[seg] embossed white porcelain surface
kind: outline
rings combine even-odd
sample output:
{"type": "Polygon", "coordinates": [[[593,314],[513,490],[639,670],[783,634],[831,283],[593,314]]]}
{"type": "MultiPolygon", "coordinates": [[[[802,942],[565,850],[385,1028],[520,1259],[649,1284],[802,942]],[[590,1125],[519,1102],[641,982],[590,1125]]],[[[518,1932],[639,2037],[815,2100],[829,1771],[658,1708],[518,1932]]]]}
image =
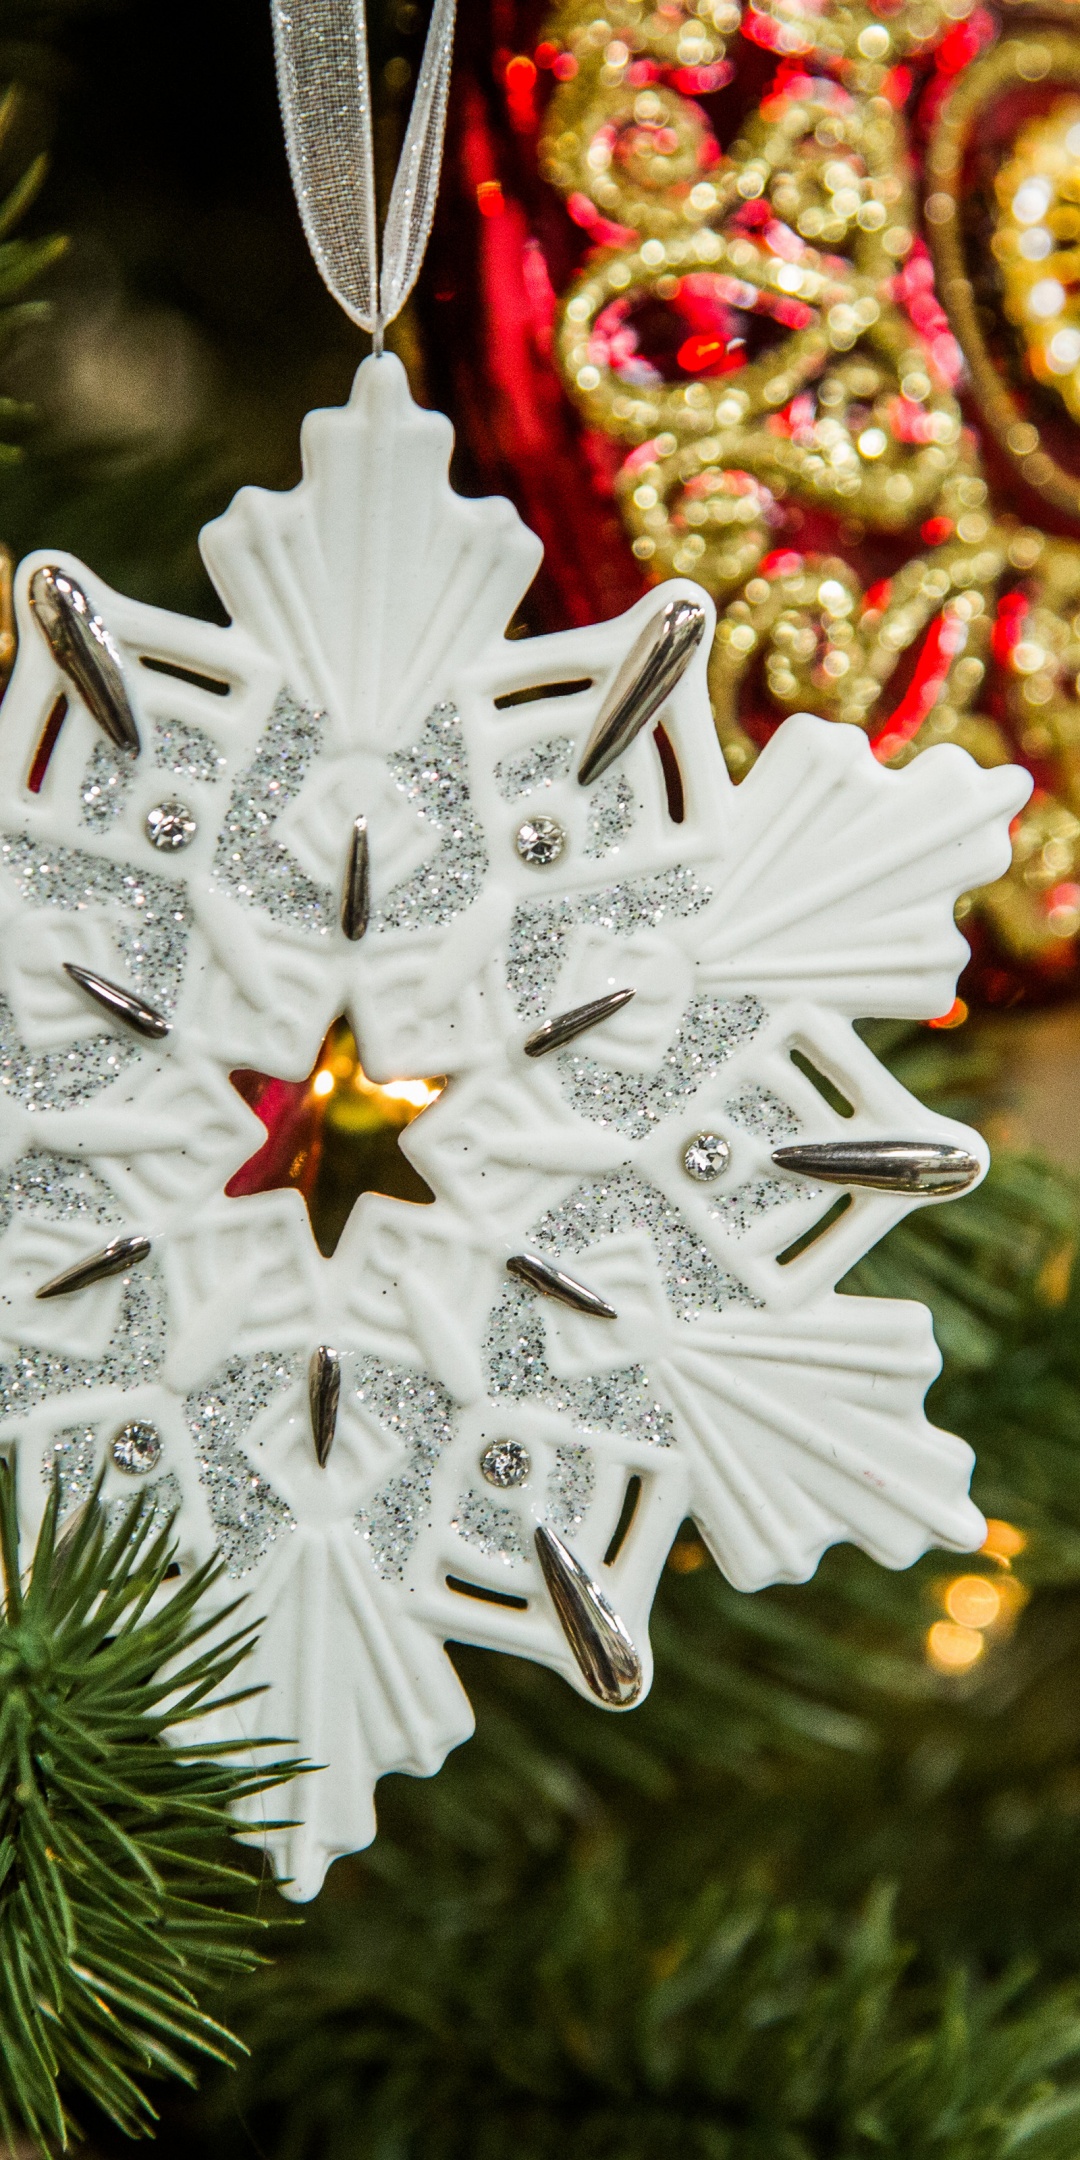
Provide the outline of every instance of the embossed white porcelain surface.
{"type": "MultiPolygon", "coordinates": [[[[729,782],[708,711],[705,640],[661,715],[684,782],[685,818],[674,823],[651,728],[593,788],[573,777],[608,686],[659,604],[655,594],[615,621],[549,638],[504,637],[541,552],[506,502],[459,499],[448,487],[449,424],[414,406],[394,358],[364,363],[349,407],[308,418],[303,483],[288,495],[245,490],[204,536],[205,557],[233,622],[225,629],[128,601],[66,557],[37,555],[18,573],[20,656],[0,728],[0,1224],[0,1441],[16,1444],[23,1523],[32,1535],[54,1462],[73,1506],[124,1424],[153,1425],[162,1455],[146,1486],[178,1514],[182,1563],[220,1547],[265,1624],[250,1675],[268,1690],[244,1711],[250,1731],[287,1736],[324,1769],[272,1804],[302,1825],[272,1842],[294,1897],[313,1896],[330,1859],[371,1839],[375,1779],[393,1768],[428,1775],[471,1729],[471,1711],[442,1645],[450,1638],[546,1661],[584,1691],[534,1554],[534,1526],[548,1523],[588,1571],[649,1667],[648,1615],[663,1558],[687,1511],[739,1588],[807,1578],[828,1544],[850,1537],[888,1566],[980,1541],[966,1444],[929,1426],[921,1404],[939,1360],[922,1307],[834,1295],[835,1281],[918,1200],[863,1189],[825,1235],[782,1262],[837,1196],[772,1164],[784,1140],[944,1140],[986,1158],[978,1137],[916,1103],[866,1051],[850,1022],[872,1014],[930,1017],[948,1008],[966,949],[952,921],[956,895],[1001,873],[1027,778],[944,746],[889,774],[856,731],[803,716],[787,722],[738,790],[729,782]],[[227,1078],[238,1065],[299,1079],[340,1012],[347,1012],[370,1076],[447,1074],[450,1085],[402,1141],[437,1198],[429,1208],[364,1194],[332,1259],[318,1253],[297,1191],[227,1198],[224,1187],[265,1135],[227,1078]],[[28,608],[28,580],[46,560],[74,574],[119,646],[144,748],[137,759],[107,743],[56,666],[28,608]],[[34,1287],[117,1235],[150,1237],[152,1256],[128,1276],[43,1304],[34,1287]],[[137,1038],[78,991],[65,961],[133,990],[172,1023],[162,1042],[137,1038]],[[548,1259],[615,1307],[614,1322],[566,1310],[505,1273],[520,1251],[548,1259]],[[631,985],[636,995],[600,1025],[539,1060],[523,1044],[544,1019],[631,985]],[[308,1398],[308,1361],[321,1344],[340,1356],[340,1405],[326,1468],[316,1460],[308,1398]],[[339,927],[342,886],[358,815],[370,837],[371,923],[355,943],[339,927]],[[197,829],[175,857],[149,844],[147,812],[176,795],[197,829]],[[60,689],[72,701],[39,794],[26,786],[35,748],[60,689]],[[515,841],[523,820],[543,817],[566,836],[556,862],[524,862],[515,841]],[[683,1153],[705,1131],[731,1151],[715,1180],[689,1178],[683,1153]],[[514,1443],[528,1475],[497,1491],[480,1467],[495,1443],[514,1443]],[[643,1488],[625,1543],[604,1562],[633,1475],[643,1488]],[[791,1051],[828,1077],[854,1114],[832,1110],[791,1051]],[[571,694],[500,705],[520,690],[586,680],[571,694]],[[217,682],[217,691],[143,665],[149,658],[217,682]]],[[[133,1490],[113,1464],[106,1500],[133,1490]]]]}

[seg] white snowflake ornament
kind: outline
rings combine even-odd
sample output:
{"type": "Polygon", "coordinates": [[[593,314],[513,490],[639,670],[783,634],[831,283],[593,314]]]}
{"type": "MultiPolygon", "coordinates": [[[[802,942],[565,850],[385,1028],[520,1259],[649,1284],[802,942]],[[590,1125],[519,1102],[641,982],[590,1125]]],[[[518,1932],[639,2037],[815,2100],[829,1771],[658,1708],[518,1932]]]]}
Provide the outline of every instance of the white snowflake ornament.
{"type": "Polygon", "coordinates": [[[312,1897],[330,1859],[371,1839],[375,1780],[390,1769],[431,1774],[472,1724],[445,1642],[476,1643],[540,1660],[613,1709],[639,1702],[649,1686],[648,1611],[667,1550],[687,1513],[739,1588],[808,1578],[826,1546],[849,1537],[889,1567],[981,1541],[965,1443],[928,1425],[921,1405],[939,1361],[923,1307],[835,1295],[834,1282],[905,1213],[975,1183],[987,1161],[979,1136],[923,1108],[875,1060],[851,1027],[860,1015],[934,1016],[949,1004],[966,948],[952,921],[956,895],[1001,873],[1028,779],[943,746],[896,774],[880,768],[861,733],[802,715],[786,723],[738,789],[726,775],[705,692],[711,603],[690,583],[666,584],[618,620],[548,638],[504,636],[540,551],[505,501],[463,501],[448,487],[449,424],[415,407],[396,359],[365,361],[348,406],[305,423],[303,482],[288,495],[247,490],[203,537],[206,560],[232,620],[224,629],[127,601],[65,557],[32,557],[17,576],[20,654],[0,733],[2,1294],[0,1437],[16,1453],[22,1521],[32,1535],[54,1471],[70,1510],[104,1462],[109,1505],[142,1488],[176,1518],[181,1568],[217,1549],[264,1621],[243,1730],[289,1736],[321,1769],[286,1796],[301,1825],[273,1842],[291,1896],[312,1897]],[[432,1204],[364,1190],[332,1255],[320,1252],[297,1189],[228,1190],[267,1132],[229,1076],[241,1070],[302,1082],[342,1013],[376,1082],[430,1104],[399,1139],[432,1204]]]}

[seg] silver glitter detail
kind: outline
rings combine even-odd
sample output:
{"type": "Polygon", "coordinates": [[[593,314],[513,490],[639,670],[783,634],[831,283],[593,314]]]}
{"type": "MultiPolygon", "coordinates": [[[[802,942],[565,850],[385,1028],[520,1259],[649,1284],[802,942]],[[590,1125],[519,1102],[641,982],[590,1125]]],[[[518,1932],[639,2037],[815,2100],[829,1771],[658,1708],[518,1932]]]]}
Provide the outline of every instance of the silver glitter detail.
{"type": "Polygon", "coordinates": [[[169,800],[154,806],[147,813],[144,824],[145,834],[155,848],[163,852],[176,852],[189,846],[198,831],[197,821],[187,805],[177,800],[169,800]]]}
{"type": "Polygon", "coordinates": [[[821,1193],[822,1187],[805,1183],[796,1186],[792,1181],[763,1177],[746,1184],[712,1205],[710,1212],[732,1236],[746,1235],[755,1220],[779,1207],[797,1199],[815,1197],[821,1193]]]}
{"type": "Polygon", "coordinates": [[[110,1452],[115,1467],[125,1474],[140,1477],[149,1474],[158,1464],[162,1450],[161,1436],[156,1426],[144,1420],[132,1420],[121,1427],[113,1436],[110,1452]]]}
{"type": "Polygon", "coordinates": [[[293,1355],[265,1352],[231,1358],[205,1387],[186,1396],[183,1412],[195,1443],[196,1464],[229,1576],[242,1576],[258,1563],[278,1536],[295,1528],[293,1512],[269,1482],[250,1462],[241,1442],[259,1414],[297,1379],[301,1362],[293,1355]]]}
{"type": "Polygon", "coordinates": [[[130,783],[135,774],[137,753],[103,739],[96,741],[89,760],[81,789],[82,823],[96,832],[106,831],[124,806],[130,783]]]}
{"type": "Polygon", "coordinates": [[[91,1099],[114,1081],[126,1067],[142,1055],[137,1044],[102,1034],[77,1039],[69,1048],[32,1052],[18,1031],[8,1000],[0,996],[0,1087],[31,1111],[65,1109],[91,1099]]]}
{"type": "Polygon", "coordinates": [[[379,1489],[368,1507],[356,1514],[355,1527],[368,1544],[376,1570],[382,1579],[401,1578],[420,1529],[430,1512],[432,1471],[441,1451],[454,1436],[453,1401],[444,1387],[420,1369],[388,1366],[370,1355],[358,1359],[355,1399],[388,1432],[403,1441],[408,1454],[404,1468],[379,1489]]]}
{"type": "Polygon", "coordinates": [[[760,1306],[762,1301],[743,1284],[724,1270],[667,1197],[627,1166],[609,1175],[582,1181],[561,1205],[548,1211],[532,1231],[530,1242],[551,1258],[584,1251],[603,1238],[633,1228],[644,1228],[653,1239],[666,1292],[678,1317],[684,1319],[707,1309],[721,1311],[732,1305],[760,1306]]]}
{"type": "Polygon", "coordinates": [[[721,1137],[711,1132],[701,1131],[683,1149],[683,1166],[688,1176],[698,1182],[708,1183],[720,1176],[727,1167],[730,1159],[730,1149],[728,1143],[721,1137]]]}
{"type": "MultiPolygon", "coordinates": [[[[182,1488],[174,1473],[168,1472],[148,1486],[143,1488],[140,1497],[151,1504],[143,1518],[144,1535],[147,1546],[168,1526],[170,1519],[178,1514],[182,1503],[182,1488]]],[[[118,1530],[129,1513],[136,1493],[120,1496],[107,1503],[104,1511],[106,1536],[111,1536],[118,1530]]]]}
{"type": "Polygon", "coordinates": [[[506,963],[506,983],[520,1016],[542,1015],[566,957],[572,929],[579,925],[601,929],[619,936],[630,936],[639,929],[658,926],[665,918],[688,918],[708,905],[713,895],[689,867],[670,869],[595,891],[520,904],[513,912],[506,963]]]}
{"type": "Polygon", "coordinates": [[[59,1484],[58,1522],[62,1522],[73,1510],[89,1498],[94,1483],[98,1445],[97,1429],[91,1426],[77,1425],[59,1430],[43,1456],[41,1464],[42,1482],[50,1488],[55,1474],[59,1484]]]}
{"type": "Polygon", "coordinates": [[[541,787],[548,787],[567,776],[572,768],[576,743],[570,736],[555,736],[539,741],[512,759],[497,764],[494,769],[495,784],[504,800],[512,802],[541,787]]]}
{"type": "Polygon", "coordinates": [[[612,774],[603,780],[590,794],[587,819],[589,837],[585,852],[587,858],[598,858],[615,848],[633,829],[637,812],[637,803],[631,786],[625,775],[612,774]]]}
{"type": "Polygon", "coordinates": [[[562,1534],[570,1534],[582,1524],[592,1499],[595,1487],[595,1469],[592,1451],[584,1445],[572,1444],[558,1447],[548,1481],[548,1501],[546,1519],[551,1526],[562,1534]]]}
{"type": "Polygon", "coordinates": [[[507,1564],[528,1558],[528,1550],[517,1515],[511,1508],[500,1506],[471,1488],[460,1497],[450,1525],[466,1542],[475,1546],[487,1556],[500,1558],[507,1564]]]}
{"type": "Polygon", "coordinates": [[[393,888],[372,920],[372,928],[412,930],[449,924],[477,898],[489,863],[483,830],[472,808],[464,734],[456,707],[442,702],[434,708],[412,748],[389,756],[386,764],[395,783],[442,838],[434,854],[417,871],[393,888]]]}
{"type": "Polygon", "coordinates": [[[213,783],[223,778],[227,767],[227,758],[212,737],[201,728],[187,721],[170,719],[154,724],[153,755],[156,767],[179,777],[213,783]]]}
{"type": "Polygon", "coordinates": [[[509,1489],[519,1486],[527,1480],[532,1468],[529,1452],[522,1443],[513,1439],[503,1439],[491,1443],[481,1455],[479,1465],[481,1473],[488,1483],[500,1489],[509,1489]]]}
{"type": "Polygon", "coordinates": [[[7,1227],[15,1213],[58,1221],[81,1219],[102,1224],[120,1219],[119,1204],[107,1184],[83,1159],[33,1148],[0,1174],[0,1231],[7,1227]]]}
{"type": "Polygon", "coordinates": [[[724,1116],[736,1126],[772,1143],[798,1134],[802,1129],[801,1122],[792,1109],[766,1087],[756,1084],[748,1087],[741,1094],[724,1105],[724,1116]]]}
{"type": "Polygon", "coordinates": [[[299,793],[322,741],[326,716],[284,690],[279,693],[253,759],[236,780],[216,845],[214,867],[219,883],[246,907],[261,909],[277,921],[323,934],[337,921],[336,899],[330,888],[309,878],[286,847],[271,835],[276,820],[299,793]]]}
{"type": "Polygon", "coordinates": [[[0,859],[17,883],[21,896],[32,905],[52,905],[67,911],[115,907],[118,914],[113,926],[116,948],[126,961],[132,987],[157,1007],[172,1015],[184,972],[192,917],[184,886],[153,871],[145,871],[81,851],[34,840],[27,835],[4,835],[0,839],[0,859]]]}
{"type": "Polygon", "coordinates": [[[97,1386],[117,1386],[128,1391],[157,1378],[165,1353],[167,1310],[164,1285],[152,1260],[124,1282],[117,1325],[102,1356],[97,1359],[21,1344],[0,1366],[0,1422],[52,1397],[97,1386]]]}
{"type": "Polygon", "coordinates": [[[564,1380],[554,1373],[547,1362],[545,1321],[541,1301],[523,1285],[514,1283],[506,1288],[489,1316],[483,1350],[487,1366],[490,1395],[540,1402],[569,1416],[578,1424],[627,1434],[646,1443],[662,1447],[673,1444],[675,1433],[671,1413],[656,1400],[645,1369],[637,1364],[574,1380],[564,1380]]]}
{"type": "Polygon", "coordinates": [[[702,995],[691,1002],[655,1072],[644,1075],[627,1072],[569,1050],[557,1057],[557,1068],[566,1098],[579,1113],[603,1125],[610,1125],[631,1139],[641,1139],[681,1105],[740,1047],[754,1037],[768,1016],[759,999],[749,994],[734,1000],[702,995]]]}

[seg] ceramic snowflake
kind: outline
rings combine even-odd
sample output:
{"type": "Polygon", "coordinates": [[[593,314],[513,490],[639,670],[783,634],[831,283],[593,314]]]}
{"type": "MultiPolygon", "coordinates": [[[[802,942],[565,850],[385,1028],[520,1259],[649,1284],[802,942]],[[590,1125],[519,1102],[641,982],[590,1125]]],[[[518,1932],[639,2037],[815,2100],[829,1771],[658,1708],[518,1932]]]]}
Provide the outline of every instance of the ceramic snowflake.
{"type": "Polygon", "coordinates": [[[852,1031],[857,1016],[940,1014],[966,951],[952,919],[956,895],[1000,874],[1027,779],[945,746],[887,773],[858,731],[799,716],[784,725],[740,788],[726,776],[705,693],[711,605],[694,585],[667,583],[620,619],[562,635],[511,640],[504,634],[541,552],[505,501],[463,501],[448,487],[449,424],[414,407],[395,359],[365,362],[349,406],[305,423],[305,478],[291,494],[244,491],[202,542],[231,624],[224,629],[127,601],[67,558],[36,556],[18,574],[20,661],[4,707],[0,852],[3,1269],[0,1437],[16,1453],[22,1517],[31,1533],[55,1471],[70,1510],[104,1462],[108,1505],[142,1488],[176,1516],[181,1568],[217,1548],[263,1624],[250,1729],[290,1737],[323,1769],[288,1796],[301,1825],[276,1851],[297,1898],[315,1894],[329,1859],[371,1839],[375,1780],[390,1769],[431,1774],[472,1724],[445,1642],[477,1643],[539,1660],[616,1710],[649,1687],[649,1605],[672,1538],[687,1513],[738,1588],[805,1580],[831,1543],[851,1538],[888,1567],[980,1542],[967,1445],[926,1422],[922,1399],[939,1361],[921,1306],[835,1295],[834,1284],[902,1214],[974,1183],[986,1165],[982,1141],[907,1095],[852,1031]],[[427,1108],[398,1137],[428,1205],[365,1189],[330,1256],[318,1249],[300,1190],[241,1177],[268,1135],[233,1075],[302,1084],[340,1015],[353,1027],[365,1074],[427,1108]]]}

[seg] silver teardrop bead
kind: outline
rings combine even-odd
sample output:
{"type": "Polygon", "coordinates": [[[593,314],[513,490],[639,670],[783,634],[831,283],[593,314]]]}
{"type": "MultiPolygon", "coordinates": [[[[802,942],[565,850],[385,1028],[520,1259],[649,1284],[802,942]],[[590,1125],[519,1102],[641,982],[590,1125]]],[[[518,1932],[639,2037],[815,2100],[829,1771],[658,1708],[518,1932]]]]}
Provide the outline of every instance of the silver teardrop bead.
{"type": "Polygon", "coordinates": [[[597,1586],[561,1538],[544,1524],[535,1530],[535,1544],[542,1572],[563,1633],[586,1683],[598,1700],[610,1707],[628,1707],[640,1697],[643,1681],[642,1661],[626,1629],[597,1586]]]}
{"type": "Polygon", "coordinates": [[[528,1037],[524,1045],[525,1054],[531,1058],[537,1058],[564,1045],[608,1018],[634,997],[635,989],[627,988],[596,999],[550,1019],[528,1037]]]}
{"type": "Polygon", "coordinates": [[[530,1287],[587,1315],[612,1319],[618,1318],[615,1309],[597,1294],[560,1269],[534,1255],[520,1254],[509,1257],[506,1263],[507,1271],[530,1287]]]}
{"type": "Polygon", "coordinates": [[[774,1150],[772,1159],[779,1168],[838,1185],[862,1187],[918,1195],[942,1195],[964,1191],[978,1178],[981,1166],[975,1157],[961,1148],[943,1143],[867,1140],[785,1145],[774,1150]]]}
{"type": "Polygon", "coordinates": [[[312,1433],[317,1461],[321,1469],[326,1466],[335,1438],[340,1396],[341,1373],[339,1354],[325,1346],[320,1346],[313,1353],[309,1362],[308,1375],[309,1405],[312,1433]]]}
{"type": "Polygon", "coordinates": [[[60,566],[46,565],[35,571],[30,586],[30,606],[58,667],[70,680],[98,725],[116,746],[137,754],[142,746],[127,690],[119,648],[83,590],[60,566]]]}
{"type": "Polygon", "coordinates": [[[677,685],[702,638],[708,617],[700,603],[681,597],[668,603],[644,630],[615,679],[583,754],[577,777],[582,786],[591,784],[613,764],[654,716],[677,685]]]}
{"type": "Polygon", "coordinates": [[[343,888],[340,922],[345,936],[352,942],[360,941],[367,930],[370,912],[370,857],[366,818],[361,816],[354,819],[348,861],[343,888]]]}
{"type": "Polygon", "coordinates": [[[35,1292],[36,1299],[43,1300],[75,1293],[101,1280],[123,1272],[146,1259],[151,1251],[150,1240],[141,1234],[115,1239],[105,1247],[57,1274],[35,1292]]]}
{"type": "Polygon", "coordinates": [[[90,997],[113,1016],[125,1022],[143,1036],[153,1039],[161,1039],[170,1033],[170,1026],[165,1017],[126,989],[74,963],[63,963],[65,972],[90,997]]]}

